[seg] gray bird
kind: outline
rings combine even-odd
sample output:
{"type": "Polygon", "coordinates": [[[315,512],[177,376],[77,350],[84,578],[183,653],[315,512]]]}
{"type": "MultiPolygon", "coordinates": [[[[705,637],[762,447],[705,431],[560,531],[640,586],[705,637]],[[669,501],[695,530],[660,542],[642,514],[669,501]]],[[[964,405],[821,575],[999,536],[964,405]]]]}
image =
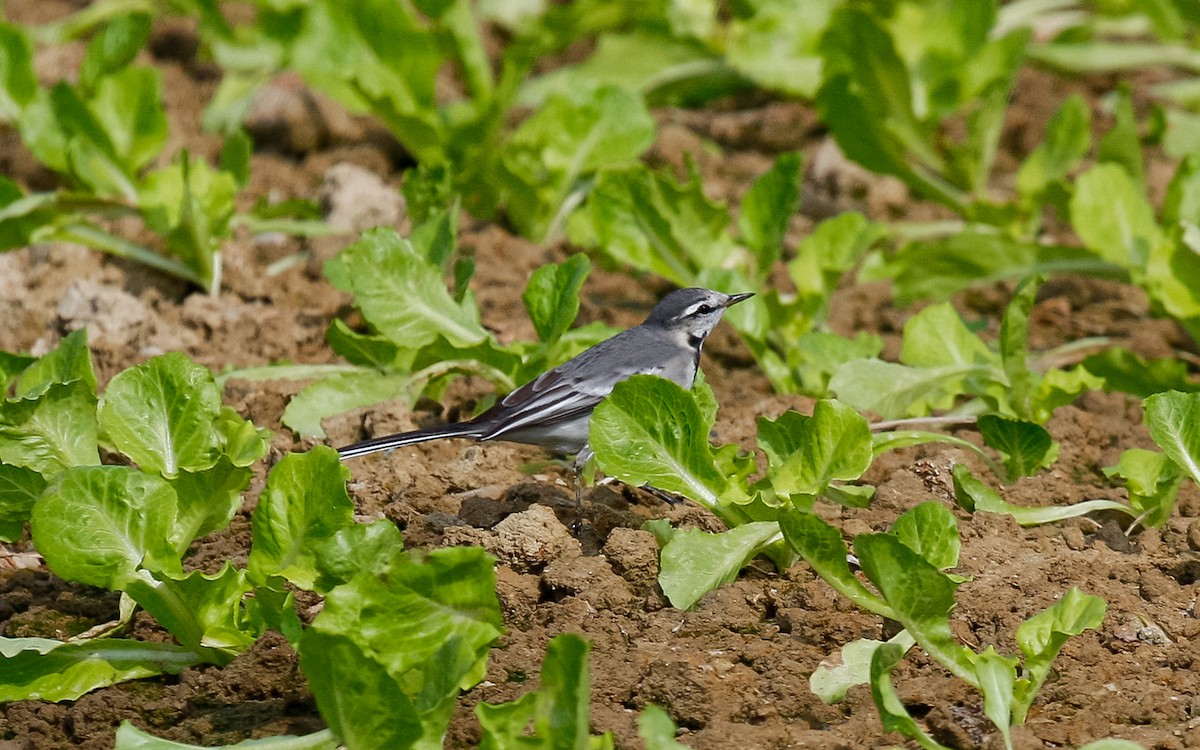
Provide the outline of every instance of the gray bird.
{"type": "Polygon", "coordinates": [[[546,372],[512,392],[472,420],[369,439],[339,449],[340,458],[347,459],[435,439],[464,438],[480,441],[499,440],[536,445],[564,455],[574,454],[577,474],[592,454],[587,444],[589,420],[594,409],[613,389],[617,383],[637,374],[654,374],[665,378],[685,388],[690,388],[697,373],[702,346],[728,307],[751,297],[752,293],[729,295],[703,288],[686,288],[672,292],[662,299],[643,323],[591,347],[565,363],[546,372]]]}

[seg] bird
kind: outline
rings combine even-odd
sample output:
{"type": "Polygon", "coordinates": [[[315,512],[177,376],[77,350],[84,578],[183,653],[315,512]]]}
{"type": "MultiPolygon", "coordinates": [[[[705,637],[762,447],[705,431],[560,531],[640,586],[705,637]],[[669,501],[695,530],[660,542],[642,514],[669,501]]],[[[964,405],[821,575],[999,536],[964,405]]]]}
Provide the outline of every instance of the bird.
{"type": "Polygon", "coordinates": [[[654,307],[644,322],[593,346],[564,363],[545,372],[505,396],[488,409],[470,420],[367,439],[338,449],[340,459],[345,460],[437,439],[464,438],[481,442],[499,440],[539,446],[555,453],[575,456],[577,511],[582,505],[579,476],[592,453],[588,445],[590,414],[612,391],[616,384],[636,374],[658,375],[685,388],[691,388],[697,372],[704,343],[729,307],[753,296],[752,292],[731,295],[705,288],[683,288],[669,293],[654,307]]]}

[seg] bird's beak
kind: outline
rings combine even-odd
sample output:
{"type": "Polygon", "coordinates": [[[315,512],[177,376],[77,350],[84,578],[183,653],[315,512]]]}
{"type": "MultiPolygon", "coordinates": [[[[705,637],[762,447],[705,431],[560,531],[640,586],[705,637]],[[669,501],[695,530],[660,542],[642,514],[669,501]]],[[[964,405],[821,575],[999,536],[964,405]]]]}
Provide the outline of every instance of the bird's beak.
{"type": "Polygon", "coordinates": [[[726,308],[730,307],[755,295],[752,291],[747,293],[742,293],[730,295],[725,304],[726,308]]]}

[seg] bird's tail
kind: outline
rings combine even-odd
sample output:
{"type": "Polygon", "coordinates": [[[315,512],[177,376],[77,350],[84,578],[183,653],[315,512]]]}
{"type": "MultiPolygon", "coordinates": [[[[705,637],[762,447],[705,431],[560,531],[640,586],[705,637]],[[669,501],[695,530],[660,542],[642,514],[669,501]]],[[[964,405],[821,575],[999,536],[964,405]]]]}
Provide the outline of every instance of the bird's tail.
{"type": "Polygon", "coordinates": [[[453,424],[416,430],[373,438],[346,446],[338,449],[339,458],[343,460],[359,457],[373,453],[391,450],[400,447],[436,439],[447,438],[479,438],[481,434],[480,427],[467,423],[453,424]]]}

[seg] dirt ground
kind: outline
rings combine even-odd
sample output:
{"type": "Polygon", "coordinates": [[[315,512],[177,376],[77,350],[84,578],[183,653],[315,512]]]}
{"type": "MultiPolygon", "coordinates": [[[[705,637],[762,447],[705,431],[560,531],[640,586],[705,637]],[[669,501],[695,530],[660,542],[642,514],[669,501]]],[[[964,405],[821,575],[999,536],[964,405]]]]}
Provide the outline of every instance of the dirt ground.
{"type": "MultiPolygon", "coordinates": [[[[681,728],[681,741],[701,750],[741,748],[866,748],[897,744],[901,737],[884,733],[866,687],[853,688],[842,705],[824,705],[810,692],[806,679],[819,663],[851,639],[881,636],[880,619],[854,609],[802,564],[781,572],[761,560],[688,613],[671,608],[656,585],[656,546],[640,524],[653,516],[714,529],[716,521],[690,503],[672,507],[620,485],[598,487],[587,496],[588,527],[577,541],[570,534],[569,476],[532,448],[451,441],[412,447],[354,462],[351,491],[363,519],[389,518],[399,525],[410,548],[480,542],[501,559],[496,575],[508,633],[492,652],[486,681],[462,697],[446,746],[469,748],[479,739],[473,704],[511,700],[534,687],[547,640],[568,631],[591,640],[592,729],[614,731],[619,747],[637,747],[635,717],[647,702],[664,706],[681,728]]],[[[1124,536],[1115,519],[1099,516],[1027,530],[1002,516],[958,513],[965,576],[951,624],[965,644],[1015,653],[1014,629],[1073,585],[1106,598],[1109,612],[1101,629],[1070,639],[1015,743],[1021,748],[1073,747],[1110,734],[1164,750],[1200,746],[1200,584],[1200,492],[1189,482],[1167,527],[1124,536]]],[[[150,271],[77,247],[47,246],[0,254],[0,349],[44,352],[65,333],[87,325],[100,380],[156,354],[177,349],[210,368],[334,360],[323,335],[330,318],[347,313],[348,300],[324,281],[319,264],[354,235],[311,241],[239,238],[226,251],[226,289],[214,300],[150,271]],[[308,258],[268,277],[264,266],[301,252],[308,258]]],[[[171,740],[212,745],[324,727],[285,639],[271,635],[225,668],[200,667],[179,675],[124,683],[65,703],[18,702],[0,706],[0,750],[109,746],[122,719],[171,740]]],[[[714,196],[736,200],[778,151],[802,148],[810,174],[792,238],[802,237],[818,216],[854,208],[880,219],[922,219],[942,215],[891,180],[870,177],[830,156],[825,135],[806,106],[758,99],[721,102],[703,111],[659,111],[660,135],[648,159],[655,164],[681,164],[685,153],[694,155],[714,196]]],[[[321,101],[295,118],[296,97],[316,101],[293,81],[282,81],[256,117],[261,149],[253,158],[253,193],[341,200],[340,187],[325,178],[334,164],[353,163],[379,176],[382,206],[400,179],[395,147],[374,128],[321,101]]],[[[1124,496],[1100,471],[1129,447],[1151,447],[1136,399],[1095,392],[1062,409],[1048,425],[1063,451],[1053,470],[1003,489],[1008,500],[1037,506],[1124,496]]],[[[1198,351],[1173,324],[1149,317],[1144,295],[1116,284],[1064,277],[1045,285],[1034,318],[1033,345],[1043,347],[1100,334],[1148,356],[1198,351]]],[[[117,616],[117,595],[59,581],[43,568],[0,574],[0,634],[64,638],[117,616]]],[[[532,337],[518,297],[530,270],[570,253],[568,246],[539,248],[494,225],[465,219],[460,246],[479,261],[474,283],[485,322],[502,337],[532,337]]],[[[936,445],[895,452],[877,460],[866,479],[879,489],[870,509],[821,511],[849,535],[885,528],[899,513],[931,497],[952,506],[948,466],[971,457],[936,445]]],[[[999,748],[977,696],[921,654],[913,654],[897,672],[900,696],[941,742],[957,748],[999,748]]],[[[755,419],[811,403],[774,394],[730,329],[722,327],[707,346],[703,367],[722,405],[716,436],[753,447],[755,419]]],[[[219,143],[197,127],[199,111],[215,87],[215,71],[186,54],[187,25],[158,28],[146,60],[163,69],[173,144],[212,157],[219,143]]],[[[1024,72],[1003,143],[1001,186],[1039,137],[1047,115],[1068,92],[1081,91],[1094,102],[1113,80],[1067,81],[1044,72],[1024,72]]],[[[580,320],[635,325],[666,289],[661,283],[597,270],[585,286],[580,320]]],[[[886,286],[847,286],[834,300],[833,328],[842,334],[865,330],[882,334],[893,354],[907,310],[893,308],[886,286]]],[[[295,383],[230,381],[225,400],[247,418],[276,431],[270,459],[311,446],[281,427],[280,417],[295,383]]],[[[189,560],[192,567],[215,571],[227,558],[244,565],[250,542],[249,517],[264,476],[259,473],[232,528],[198,541],[189,560]]],[[[410,427],[419,417],[399,402],[327,420],[330,445],[410,427]]],[[[955,303],[994,335],[1009,287],[960,294],[955,303]]],[[[46,185],[47,178],[7,133],[0,137],[0,169],[29,185],[46,185]]],[[[8,18],[41,21],[70,9],[70,3],[24,0],[6,5],[8,18]]],[[[489,391],[485,382],[466,380],[453,387],[445,405],[453,413],[489,391]]],[[[1160,196],[1170,164],[1152,159],[1149,176],[1160,196]]],[[[167,637],[141,614],[132,635],[153,639],[167,637]]],[[[42,56],[38,71],[50,77],[70,60],[42,56]]]]}

